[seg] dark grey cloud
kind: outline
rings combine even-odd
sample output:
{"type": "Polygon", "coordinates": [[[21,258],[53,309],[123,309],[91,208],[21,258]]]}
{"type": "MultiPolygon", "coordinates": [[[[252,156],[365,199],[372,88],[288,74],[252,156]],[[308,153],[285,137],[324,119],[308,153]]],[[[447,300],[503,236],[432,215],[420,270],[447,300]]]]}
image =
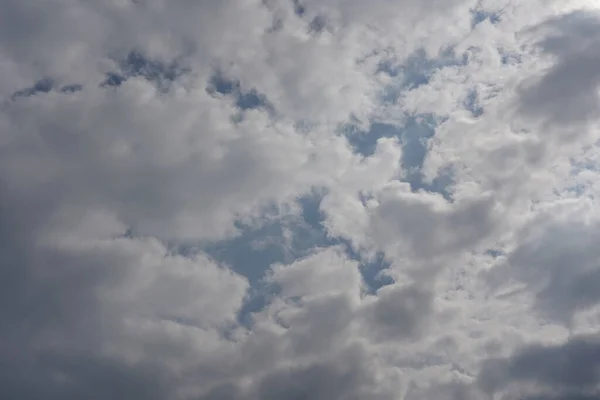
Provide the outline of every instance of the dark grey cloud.
{"type": "Polygon", "coordinates": [[[382,340],[398,340],[406,338],[416,338],[423,330],[428,319],[433,311],[431,294],[415,286],[402,287],[396,286],[390,286],[382,288],[378,292],[378,298],[371,308],[367,309],[369,324],[375,336],[382,340]]]}
{"type": "Polygon", "coordinates": [[[170,390],[166,375],[151,367],[127,364],[117,360],[105,359],[88,354],[44,353],[31,354],[21,350],[15,357],[10,359],[4,358],[0,365],[0,394],[5,398],[29,400],[40,399],[61,400],[85,398],[95,400],[100,400],[109,398],[117,400],[134,399],[156,400],[168,398],[170,390]]]}
{"type": "MultiPolygon", "coordinates": [[[[153,321],[160,324],[161,314],[171,313],[175,316],[182,316],[181,311],[195,300],[196,292],[175,307],[168,306],[187,289],[176,276],[169,277],[161,273],[178,268],[178,261],[168,266],[168,255],[159,251],[157,266],[164,262],[165,270],[159,272],[161,282],[154,292],[144,299],[143,290],[130,301],[126,298],[135,291],[140,278],[153,280],[152,268],[142,271],[148,266],[140,257],[152,257],[153,247],[142,243],[144,239],[121,236],[110,227],[103,236],[103,219],[91,221],[92,232],[71,227],[76,232],[76,238],[70,238],[72,230],[49,229],[57,204],[50,198],[20,197],[4,183],[0,183],[0,225],[0,373],[0,394],[1,398],[64,400],[84,398],[95,399],[170,399],[176,394],[180,381],[174,378],[164,362],[171,358],[180,359],[182,342],[163,334],[158,341],[148,332],[142,334],[136,321],[153,321]],[[152,351],[141,358],[131,359],[119,353],[107,354],[106,349],[111,346],[133,349],[136,342],[143,347],[150,346],[152,351]],[[91,247],[84,244],[91,239],[91,247]]],[[[72,211],[63,223],[81,222],[87,215],[72,211]]],[[[206,314],[200,312],[200,319],[192,322],[200,323],[206,314]]],[[[206,276],[206,281],[214,281],[213,277],[206,276]]]]}
{"type": "Polygon", "coordinates": [[[383,192],[378,206],[375,210],[373,227],[374,235],[380,243],[386,243],[388,249],[398,246],[405,246],[407,254],[414,254],[416,258],[432,260],[475,245],[480,241],[490,235],[497,226],[497,216],[494,209],[495,201],[492,197],[481,196],[476,199],[465,199],[458,203],[449,203],[441,196],[431,195],[428,202],[416,198],[413,193],[404,191],[399,185],[383,192]]]}
{"type": "Polygon", "coordinates": [[[14,93],[12,96],[13,99],[16,99],[20,97],[25,97],[34,95],[38,93],[47,93],[51,91],[55,83],[49,78],[45,78],[38,81],[32,86],[28,88],[22,89],[14,93]]]}
{"type": "MultiPolygon", "coordinates": [[[[347,329],[357,319],[352,305],[345,293],[303,302],[285,339],[257,337],[239,348],[239,357],[223,350],[235,345],[222,338],[214,351],[207,355],[190,350],[190,343],[166,330],[146,331],[143,325],[180,321],[180,325],[171,324],[176,333],[187,324],[209,330],[212,322],[202,325],[208,315],[227,314],[220,306],[236,294],[212,276],[202,276],[205,288],[199,281],[188,287],[191,275],[180,280],[167,273],[187,262],[187,268],[193,267],[186,258],[175,259],[159,250],[156,283],[141,292],[137,284],[152,281],[153,268],[145,269],[146,263],[153,264],[153,245],[106,217],[89,220],[88,212],[77,210],[60,214],[60,202],[48,197],[26,196],[5,185],[0,197],[0,257],[2,268],[0,322],[0,397],[30,399],[66,400],[82,398],[99,399],[213,399],[391,399],[393,394],[377,386],[378,369],[373,368],[373,355],[359,346],[347,345],[347,329]],[[246,373],[252,377],[255,368],[257,375],[250,388],[241,386],[239,376],[246,373]],[[204,310],[198,299],[209,299],[212,286],[219,293],[204,310]],[[199,385],[201,394],[180,396],[180,390],[199,385]],[[289,364],[280,367],[280,347],[289,350],[289,364]],[[172,365],[186,368],[184,373],[172,374],[172,365]],[[313,354],[310,360],[299,363],[293,360],[313,354]],[[108,355],[103,349],[108,346],[119,350],[108,355]],[[191,305],[191,315],[184,311],[191,305]],[[130,351],[137,355],[128,357],[130,351]]],[[[406,336],[421,310],[422,295],[409,290],[399,296],[385,296],[378,306],[376,325],[387,325],[386,333],[394,337],[406,336]]],[[[342,277],[349,271],[342,263],[337,268],[342,277]]],[[[343,279],[334,279],[332,283],[336,288],[343,279]]],[[[314,269],[328,267],[319,263],[314,269]]]]}
{"type": "Polygon", "coordinates": [[[490,360],[483,364],[482,368],[477,378],[478,385],[487,393],[492,393],[516,390],[521,397],[535,399],[592,399],[600,397],[600,342],[597,336],[591,337],[574,337],[563,344],[557,345],[531,345],[521,349],[509,358],[490,360]]]}
{"type": "Polygon", "coordinates": [[[584,123],[599,116],[598,110],[600,105],[597,90],[600,83],[600,31],[600,16],[595,12],[580,11],[553,18],[528,31],[530,33],[541,34],[545,37],[538,44],[542,51],[553,58],[556,63],[536,82],[525,86],[521,89],[519,104],[520,112],[527,116],[542,120],[548,124],[567,127],[584,123]]]}
{"type": "Polygon", "coordinates": [[[432,399],[441,400],[481,400],[480,393],[472,386],[462,382],[455,381],[450,383],[429,386],[431,387],[420,388],[415,385],[410,386],[406,397],[412,400],[428,400],[432,399]]]}
{"type": "Polygon", "coordinates": [[[600,394],[590,394],[570,393],[559,395],[554,394],[534,395],[522,397],[523,400],[596,400],[600,399],[600,394]]]}
{"type": "Polygon", "coordinates": [[[365,366],[360,364],[361,359],[350,363],[333,365],[312,365],[308,367],[279,372],[269,376],[259,384],[257,399],[270,399],[274,400],[295,399],[312,399],[316,400],[335,399],[359,399],[363,397],[360,391],[362,387],[373,384],[371,375],[365,366]]]}
{"type": "Polygon", "coordinates": [[[97,399],[112,398],[117,400],[134,398],[155,399],[165,398],[161,382],[162,378],[152,367],[127,365],[120,360],[113,360],[94,354],[94,346],[98,345],[103,329],[113,329],[109,326],[102,326],[100,305],[95,297],[95,290],[109,279],[119,279],[119,272],[105,266],[115,263],[115,258],[93,259],[78,258],[56,251],[33,251],[31,244],[39,231],[43,216],[49,205],[40,200],[27,205],[32,208],[19,206],[19,199],[11,198],[9,190],[0,182],[0,209],[0,339],[0,396],[4,398],[57,400],[83,398],[97,399]],[[68,348],[60,350],[52,348],[52,343],[70,343],[68,348]]]}
{"type": "Polygon", "coordinates": [[[307,365],[283,368],[262,378],[249,388],[242,388],[233,384],[218,385],[199,400],[327,400],[333,399],[340,400],[357,400],[361,399],[386,400],[395,398],[395,394],[381,388],[377,378],[376,370],[368,365],[368,356],[360,346],[353,346],[333,359],[314,362],[307,365]]]}
{"type": "Polygon", "coordinates": [[[597,244],[600,239],[600,226],[596,223],[586,223],[573,214],[558,220],[553,220],[548,216],[535,221],[519,235],[519,245],[507,256],[506,260],[493,269],[488,276],[492,285],[504,284],[511,279],[516,279],[528,285],[529,290],[535,295],[537,309],[545,316],[559,322],[569,324],[577,312],[594,306],[600,302],[600,294],[596,288],[600,285],[600,250],[597,244]]]}

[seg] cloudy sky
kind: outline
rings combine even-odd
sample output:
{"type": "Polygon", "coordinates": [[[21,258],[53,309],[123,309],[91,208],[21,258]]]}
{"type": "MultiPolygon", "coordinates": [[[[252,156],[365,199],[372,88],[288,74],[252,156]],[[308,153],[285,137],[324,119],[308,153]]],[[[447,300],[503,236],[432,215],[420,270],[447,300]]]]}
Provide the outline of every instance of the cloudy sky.
{"type": "Polygon", "coordinates": [[[0,0],[0,398],[13,400],[600,400],[600,1],[586,0],[0,0]]]}

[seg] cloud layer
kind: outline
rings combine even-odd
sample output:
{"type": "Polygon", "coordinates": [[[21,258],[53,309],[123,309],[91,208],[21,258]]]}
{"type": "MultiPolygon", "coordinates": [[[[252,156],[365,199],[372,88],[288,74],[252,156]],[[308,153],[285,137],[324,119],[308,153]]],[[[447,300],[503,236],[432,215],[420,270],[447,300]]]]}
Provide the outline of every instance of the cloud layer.
{"type": "Polygon", "coordinates": [[[364,1],[262,0],[191,1],[187,0],[33,1],[0,0],[0,231],[0,397],[10,399],[187,399],[477,400],[482,399],[596,400],[600,398],[600,275],[599,152],[600,10],[592,2],[541,0],[364,1]]]}

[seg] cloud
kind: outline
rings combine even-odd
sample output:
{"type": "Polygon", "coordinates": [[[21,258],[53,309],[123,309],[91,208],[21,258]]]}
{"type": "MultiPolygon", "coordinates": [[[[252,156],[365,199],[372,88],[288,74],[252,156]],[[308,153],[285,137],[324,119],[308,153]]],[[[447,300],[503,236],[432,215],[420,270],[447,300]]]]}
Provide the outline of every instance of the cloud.
{"type": "Polygon", "coordinates": [[[201,398],[206,400],[221,399],[239,399],[243,398],[254,399],[271,399],[276,400],[290,398],[297,398],[326,399],[330,398],[343,399],[360,399],[366,397],[377,399],[394,399],[394,393],[386,390],[374,370],[366,367],[364,350],[359,347],[354,347],[341,354],[335,359],[321,362],[317,364],[287,368],[283,368],[275,373],[267,375],[253,386],[245,391],[230,385],[224,385],[216,388],[201,398]]]}
{"type": "Polygon", "coordinates": [[[590,308],[600,301],[594,289],[599,277],[598,255],[595,243],[598,229],[596,220],[582,220],[580,216],[585,214],[592,215],[586,209],[586,203],[578,206],[567,206],[562,209],[557,207],[540,216],[529,225],[525,227],[519,236],[518,244],[501,265],[491,271],[490,278],[493,283],[506,283],[506,279],[516,279],[526,283],[536,298],[536,303],[542,313],[546,316],[565,323],[570,323],[577,312],[590,308]]]}
{"type": "Polygon", "coordinates": [[[520,112],[527,116],[542,119],[551,125],[571,126],[575,124],[580,124],[597,118],[595,111],[598,107],[598,100],[597,89],[600,77],[596,71],[596,66],[599,60],[598,56],[600,48],[598,42],[595,38],[600,26],[597,12],[587,12],[579,11],[553,18],[537,26],[534,30],[551,31],[538,44],[543,52],[555,58],[554,65],[550,67],[538,81],[523,88],[520,100],[520,112]]]}
{"type": "Polygon", "coordinates": [[[509,359],[491,360],[484,364],[483,368],[478,378],[479,385],[487,392],[492,392],[509,388],[512,383],[533,383],[539,394],[532,393],[526,398],[596,398],[600,376],[598,365],[600,357],[598,344],[596,338],[584,337],[575,337],[563,344],[551,346],[531,345],[520,350],[509,359]]]}
{"type": "Polygon", "coordinates": [[[46,171],[47,176],[41,177],[37,170],[25,169],[11,173],[7,180],[13,179],[35,191],[39,187],[29,180],[42,180],[56,188],[62,185],[70,186],[69,199],[61,198],[66,191],[45,192],[45,196],[64,204],[81,202],[111,208],[135,230],[160,236],[159,229],[169,237],[189,238],[220,237],[232,232],[234,213],[247,213],[264,201],[289,200],[309,190],[311,186],[327,184],[317,171],[324,162],[334,169],[337,157],[343,163],[351,160],[351,153],[340,139],[320,136],[306,137],[297,136],[289,123],[272,123],[261,111],[250,113],[236,126],[227,120],[234,109],[219,109],[219,100],[211,97],[203,89],[185,96],[174,93],[159,95],[151,84],[141,79],[129,79],[116,91],[94,88],[67,96],[48,92],[48,101],[38,97],[8,104],[5,122],[10,132],[3,150],[5,162],[15,168],[10,152],[13,146],[29,143],[18,160],[35,159],[39,169],[46,171]],[[296,170],[306,164],[309,175],[297,175],[298,184],[289,180],[285,170],[296,170]],[[40,132],[55,147],[47,148],[35,141],[40,132]],[[98,123],[103,113],[112,114],[110,121],[98,123]],[[267,183],[269,174],[275,179],[271,184],[257,185],[253,179],[267,183]],[[317,154],[324,151],[334,153],[322,161],[317,154]],[[255,200],[240,197],[242,190],[255,200]],[[92,103],[97,112],[85,112],[92,103]],[[211,191],[202,190],[205,185],[211,185],[211,191]],[[220,203],[221,212],[213,207],[220,203]],[[282,157],[289,152],[295,157],[282,157]],[[24,119],[28,119],[29,128],[25,126],[24,119]],[[269,146],[281,146],[277,151],[269,146]],[[164,130],[169,125],[170,134],[164,130]]]}
{"type": "Polygon", "coordinates": [[[478,399],[496,395],[538,399],[597,399],[598,270],[597,161],[597,14],[581,1],[420,1],[254,0],[213,2],[148,0],[95,2],[75,0],[43,2],[0,0],[0,265],[0,397],[31,399],[330,399],[478,399]]]}

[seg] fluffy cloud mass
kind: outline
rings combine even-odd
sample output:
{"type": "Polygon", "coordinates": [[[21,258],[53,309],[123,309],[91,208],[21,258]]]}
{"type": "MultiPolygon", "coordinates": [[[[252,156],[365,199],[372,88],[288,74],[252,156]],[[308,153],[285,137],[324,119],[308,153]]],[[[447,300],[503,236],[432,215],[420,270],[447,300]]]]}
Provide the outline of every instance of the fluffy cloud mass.
{"type": "Polygon", "coordinates": [[[576,0],[171,0],[0,0],[0,397],[8,399],[322,400],[487,400],[491,399],[600,400],[600,97],[600,7],[592,1],[576,0]]]}

